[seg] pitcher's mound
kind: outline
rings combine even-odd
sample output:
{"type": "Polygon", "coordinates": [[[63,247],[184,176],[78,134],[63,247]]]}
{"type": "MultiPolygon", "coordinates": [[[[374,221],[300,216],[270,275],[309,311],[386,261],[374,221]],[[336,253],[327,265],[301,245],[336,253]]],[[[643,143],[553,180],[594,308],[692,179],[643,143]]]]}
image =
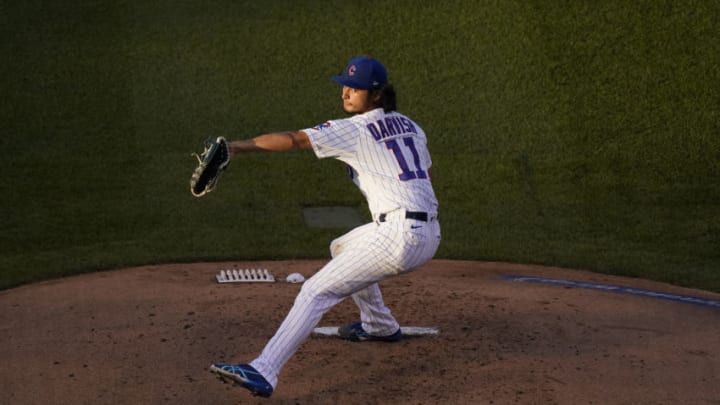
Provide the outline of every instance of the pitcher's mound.
{"type": "MultiPolygon", "coordinates": [[[[295,271],[309,278],[325,262],[319,261],[237,262],[149,266],[85,275],[31,285],[0,292],[0,404],[161,404],[165,403],[362,404],[657,404],[707,404],[720,402],[720,343],[720,308],[662,299],[662,294],[700,298],[702,302],[720,302],[720,295],[640,280],[613,277],[566,269],[479,262],[436,260],[415,272],[381,283],[385,301],[401,324],[434,327],[440,334],[385,344],[360,343],[321,337],[308,339],[282,370],[279,384],[270,400],[255,399],[245,390],[219,383],[206,367],[213,362],[246,363],[258,355],[287,314],[302,284],[280,283],[217,283],[216,276],[222,268],[263,268],[282,280],[295,271]],[[643,295],[583,287],[598,284],[662,293],[643,295]],[[506,275],[573,281],[569,283],[515,282],[506,275]]],[[[322,320],[321,325],[342,325],[358,321],[358,312],[350,298],[329,311],[322,320]]]]}

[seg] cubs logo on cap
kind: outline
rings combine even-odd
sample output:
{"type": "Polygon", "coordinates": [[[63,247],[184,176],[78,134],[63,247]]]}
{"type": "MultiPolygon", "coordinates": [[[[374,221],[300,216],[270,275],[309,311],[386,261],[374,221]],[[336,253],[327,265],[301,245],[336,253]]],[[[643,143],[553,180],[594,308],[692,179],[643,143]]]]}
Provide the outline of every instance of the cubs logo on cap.
{"type": "Polygon", "coordinates": [[[387,84],[387,71],[383,64],[379,61],[371,57],[365,56],[360,56],[350,60],[345,70],[343,75],[333,76],[332,80],[345,86],[357,89],[365,90],[374,89],[379,89],[387,84]]]}

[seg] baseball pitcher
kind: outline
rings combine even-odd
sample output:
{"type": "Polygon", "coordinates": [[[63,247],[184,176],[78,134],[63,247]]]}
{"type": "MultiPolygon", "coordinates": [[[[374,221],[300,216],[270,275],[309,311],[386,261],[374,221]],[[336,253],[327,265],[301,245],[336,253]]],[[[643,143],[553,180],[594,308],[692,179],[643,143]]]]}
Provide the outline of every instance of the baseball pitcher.
{"type": "MultiPolygon", "coordinates": [[[[435,254],[441,239],[437,201],[431,182],[430,170],[431,162],[425,133],[419,125],[406,116],[396,111],[395,89],[389,84],[386,69],[378,60],[363,56],[351,59],[342,74],[331,79],[342,85],[342,99],[344,110],[351,117],[333,120],[303,130],[264,134],[251,139],[229,142],[219,138],[229,157],[221,160],[219,173],[238,154],[261,151],[285,151],[293,149],[312,149],[317,157],[338,159],[349,166],[352,180],[366,198],[373,221],[352,230],[331,243],[330,248],[332,259],[304,284],[287,316],[259,356],[247,364],[212,364],[209,369],[223,378],[235,382],[259,396],[269,397],[277,387],[280,371],[302,343],[307,339],[325,312],[350,295],[359,308],[359,321],[340,328],[339,333],[342,338],[352,341],[380,341],[393,342],[401,339],[402,335],[399,324],[384,303],[378,283],[387,278],[412,271],[430,260],[435,254]]],[[[192,194],[205,194],[205,184],[215,185],[211,178],[192,194]]]]}

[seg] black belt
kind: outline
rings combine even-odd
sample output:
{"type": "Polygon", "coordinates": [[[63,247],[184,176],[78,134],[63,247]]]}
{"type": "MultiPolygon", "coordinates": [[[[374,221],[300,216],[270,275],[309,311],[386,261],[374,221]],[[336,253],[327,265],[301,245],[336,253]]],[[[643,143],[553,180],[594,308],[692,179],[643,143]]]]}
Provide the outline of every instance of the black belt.
{"type": "MultiPolygon", "coordinates": [[[[428,221],[428,214],[425,212],[418,212],[406,211],[405,216],[406,219],[412,219],[421,221],[426,222],[428,221]]],[[[385,222],[387,214],[382,213],[378,217],[378,222],[385,222]]]]}

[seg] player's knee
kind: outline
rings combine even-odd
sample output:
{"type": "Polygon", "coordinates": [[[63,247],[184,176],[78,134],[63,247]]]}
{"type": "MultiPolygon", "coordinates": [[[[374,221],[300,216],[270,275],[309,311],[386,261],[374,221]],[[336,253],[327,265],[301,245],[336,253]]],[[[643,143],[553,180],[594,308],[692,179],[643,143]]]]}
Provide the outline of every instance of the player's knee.
{"type": "Polygon", "coordinates": [[[299,294],[298,297],[302,297],[304,299],[316,299],[321,298],[330,293],[327,287],[321,283],[317,282],[313,277],[304,282],[299,294]]]}

